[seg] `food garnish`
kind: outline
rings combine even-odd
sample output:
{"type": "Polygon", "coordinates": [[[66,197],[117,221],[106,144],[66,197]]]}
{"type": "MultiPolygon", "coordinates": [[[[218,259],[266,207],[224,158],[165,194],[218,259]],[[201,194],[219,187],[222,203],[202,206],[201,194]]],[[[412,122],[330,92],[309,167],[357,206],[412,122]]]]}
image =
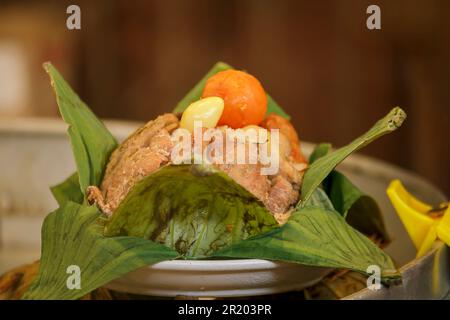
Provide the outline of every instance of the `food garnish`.
{"type": "Polygon", "coordinates": [[[232,128],[241,128],[248,125],[257,125],[263,120],[267,110],[267,99],[266,94],[260,82],[253,76],[245,72],[236,70],[227,70],[219,72],[208,79],[202,93],[202,98],[216,96],[221,97],[225,103],[223,113],[219,121],[219,125],[226,125],[232,128]]]}

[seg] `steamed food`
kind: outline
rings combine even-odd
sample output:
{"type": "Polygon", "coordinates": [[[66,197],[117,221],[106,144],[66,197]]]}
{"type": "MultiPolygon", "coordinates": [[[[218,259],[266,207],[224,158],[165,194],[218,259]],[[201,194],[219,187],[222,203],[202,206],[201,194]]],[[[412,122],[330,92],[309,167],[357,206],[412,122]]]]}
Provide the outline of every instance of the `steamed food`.
{"type": "Polygon", "coordinates": [[[391,285],[401,277],[392,260],[376,243],[388,244],[389,240],[380,211],[374,199],[360,190],[335,167],[346,157],[380,137],[399,128],[407,116],[402,109],[396,106],[367,131],[346,146],[332,150],[329,144],[319,144],[309,158],[303,154],[298,133],[289,120],[289,116],[264,89],[260,81],[248,73],[219,62],[187,94],[174,109],[149,121],[120,144],[50,63],[43,64],[51,79],[61,114],[69,126],[68,130],[77,169],[68,179],[50,189],[60,206],[45,218],[42,228],[42,253],[38,275],[22,298],[29,299],[77,299],[108,282],[136,269],[162,261],[181,259],[263,259],[321,267],[349,269],[367,275],[370,265],[380,266],[382,284],[391,285]],[[67,279],[66,268],[76,264],[82,271],[82,288],[70,291],[65,284],[67,279]]]}
{"type": "MultiPolygon", "coordinates": [[[[201,99],[191,103],[178,118],[175,114],[165,114],[149,122],[133,134],[114,151],[107,165],[101,187],[89,186],[87,196],[91,203],[95,203],[106,215],[112,215],[120,203],[135,184],[161,167],[173,165],[171,155],[176,143],[173,133],[179,128],[187,129],[190,133],[194,133],[194,123],[199,122],[200,130],[211,129],[207,138],[203,137],[201,154],[212,144],[217,142],[216,136],[231,144],[229,136],[234,135],[240,128],[246,140],[241,145],[248,153],[251,145],[265,144],[268,148],[269,134],[268,129],[279,130],[276,153],[278,158],[279,167],[274,174],[264,174],[261,163],[257,161],[244,161],[238,164],[237,157],[225,163],[213,157],[209,164],[226,174],[262,202],[280,224],[286,222],[294,206],[299,199],[299,192],[303,174],[307,166],[307,162],[300,149],[300,141],[297,133],[290,121],[272,113],[266,116],[267,104],[266,94],[259,81],[251,75],[242,71],[229,70],[218,73],[207,80],[201,99]],[[257,133],[253,138],[245,133],[252,130],[257,133]]],[[[227,155],[225,143],[223,143],[222,152],[227,155]]],[[[195,134],[191,136],[194,145],[195,134]]],[[[237,153],[235,147],[232,152],[237,153]]]]}

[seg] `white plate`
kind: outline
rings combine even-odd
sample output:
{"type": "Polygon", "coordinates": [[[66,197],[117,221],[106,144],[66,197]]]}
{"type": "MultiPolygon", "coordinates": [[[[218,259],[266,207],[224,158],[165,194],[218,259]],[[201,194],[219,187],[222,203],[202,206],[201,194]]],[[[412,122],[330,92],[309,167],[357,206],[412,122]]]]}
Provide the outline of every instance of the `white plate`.
{"type": "Polygon", "coordinates": [[[320,281],[331,269],[327,268],[309,267],[295,264],[253,259],[244,259],[240,260],[216,260],[194,261],[183,260],[167,261],[139,269],[109,283],[106,287],[113,290],[137,294],[167,297],[183,296],[196,297],[231,297],[264,295],[303,289],[320,281]]]}

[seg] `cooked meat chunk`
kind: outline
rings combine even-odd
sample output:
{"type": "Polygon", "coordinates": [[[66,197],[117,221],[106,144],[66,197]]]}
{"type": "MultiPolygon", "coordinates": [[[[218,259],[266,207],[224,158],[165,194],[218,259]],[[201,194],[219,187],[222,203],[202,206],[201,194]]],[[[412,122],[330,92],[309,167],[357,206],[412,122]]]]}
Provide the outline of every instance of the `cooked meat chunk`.
{"type": "Polygon", "coordinates": [[[268,200],[265,203],[268,209],[275,214],[282,214],[286,212],[293,203],[297,202],[299,195],[298,188],[296,191],[293,185],[287,180],[282,176],[277,176],[273,179],[271,188],[270,188],[268,200]]]}
{"type": "Polygon", "coordinates": [[[120,164],[124,164],[129,156],[133,154],[139,149],[150,145],[151,140],[163,129],[170,133],[179,126],[178,118],[173,114],[168,113],[158,117],[154,120],[149,121],[146,125],[138,129],[121,144],[112,154],[106,170],[103,185],[108,185],[108,178],[112,177],[120,164]]]}
{"type": "Polygon", "coordinates": [[[224,164],[215,166],[226,173],[234,180],[239,184],[263,202],[267,202],[268,194],[270,187],[270,182],[267,176],[261,174],[261,165],[257,164],[224,164]]]}
{"type": "Polygon", "coordinates": [[[100,190],[95,186],[89,187],[87,191],[88,201],[97,203],[104,213],[108,214],[112,214],[134,184],[170,161],[170,152],[173,147],[170,134],[179,124],[177,117],[172,114],[165,114],[152,121],[149,121],[146,125],[140,128],[123,142],[111,155],[100,190]]]}
{"type": "Polygon", "coordinates": [[[279,129],[281,134],[287,137],[290,142],[291,151],[291,155],[294,160],[299,163],[307,163],[306,159],[302,153],[300,147],[300,141],[298,137],[297,133],[290,121],[278,115],[271,113],[262,121],[261,126],[267,129],[279,129]]]}
{"type": "Polygon", "coordinates": [[[283,177],[289,182],[296,185],[300,185],[301,181],[302,181],[303,171],[306,167],[305,165],[299,168],[298,163],[296,163],[285,158],[280,157],[280,164],[279,175],[283,177]]]}

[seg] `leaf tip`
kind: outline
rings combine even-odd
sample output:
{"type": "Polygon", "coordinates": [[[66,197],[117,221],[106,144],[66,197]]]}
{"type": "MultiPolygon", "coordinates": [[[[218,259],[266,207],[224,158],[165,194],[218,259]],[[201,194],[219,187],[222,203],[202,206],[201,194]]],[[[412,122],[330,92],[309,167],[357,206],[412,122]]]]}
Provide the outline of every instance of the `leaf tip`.
{"type": "Polygon", "coordinates": [[[43,63],[42,66],[47,73],[49,73],[51,68],[53,67],[52,63],[48,61],[47,61],[43,63]]]}
{"type": "Polygon", "coordinates": [[[214,70],[216,68],[221,69],[232,69],[232,67],[226,63],[222,61],[218,61],[213,67],[214,70]]]}
{"type": "Polygon", "coordinates": [[[401,108],[397,106],[390,111],[388,118],[388,124],[391,129],[394,130],[400,127],[403,123],[407,116],[406,112],[401,108]]]}

